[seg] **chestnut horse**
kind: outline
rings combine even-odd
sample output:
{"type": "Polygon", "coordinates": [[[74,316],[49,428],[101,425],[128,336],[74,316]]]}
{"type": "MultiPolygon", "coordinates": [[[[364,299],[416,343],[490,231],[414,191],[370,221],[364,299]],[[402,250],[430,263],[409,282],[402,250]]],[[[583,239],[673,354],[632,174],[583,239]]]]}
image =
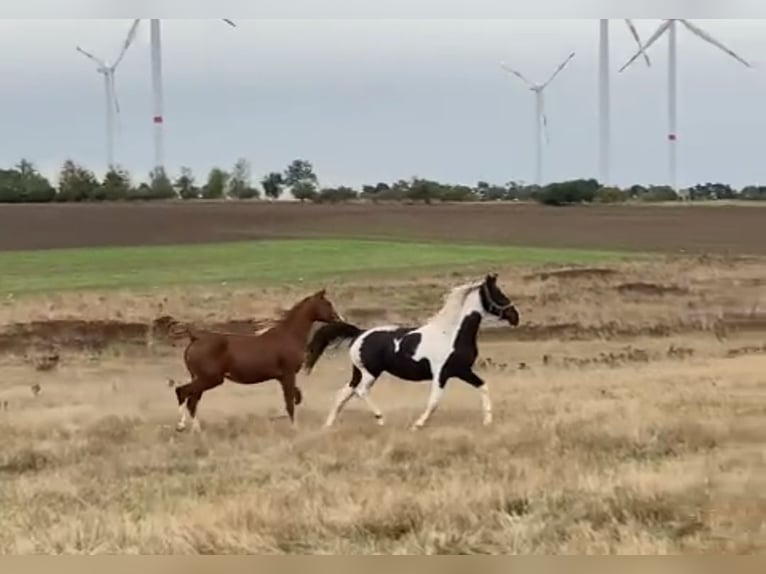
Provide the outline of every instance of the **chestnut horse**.
{"type": "Polygon", "coordinates": [[[191,376],[190,382],[175,389],[181,417],[175,429],[182,432],[186,427],[186,411],[191,418],[193,430],[199,431],[199,423],[196,415],[199,402],[203,393],[220,385],[227,379],[240,384],[251,385],[275,379],[281,383],[287,415],[294,424],[294,406],[302,403],[302,393],[296,385],[296,375],[303,363],[308,337],[315,321],[329,323],[341,320],[333,305],[325,296],[326,290],[322,290],[297,302],[274,326],[257,334],[230,334],[197,329],[177,323],[171,324],[171,333],[183,333],[191,339],[184,352],[184,362],[191,376]]]}

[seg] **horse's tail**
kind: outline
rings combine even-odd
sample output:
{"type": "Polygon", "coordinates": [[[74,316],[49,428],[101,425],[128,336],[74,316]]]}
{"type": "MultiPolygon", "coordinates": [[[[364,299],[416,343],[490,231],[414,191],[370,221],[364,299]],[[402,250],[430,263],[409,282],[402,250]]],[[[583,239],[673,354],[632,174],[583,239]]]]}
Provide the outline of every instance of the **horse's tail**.
{"type": "Polygon", "coordinates": [[[328,347],[333,344],[338,344],[344,341],[351,343],[365,331],[354,325],[344,322],[332,322],[324,325],[316,330],[308,345],[307,350],[306,358],[304,362],[304,371],[309,374],[316,363],[328,347]]]}

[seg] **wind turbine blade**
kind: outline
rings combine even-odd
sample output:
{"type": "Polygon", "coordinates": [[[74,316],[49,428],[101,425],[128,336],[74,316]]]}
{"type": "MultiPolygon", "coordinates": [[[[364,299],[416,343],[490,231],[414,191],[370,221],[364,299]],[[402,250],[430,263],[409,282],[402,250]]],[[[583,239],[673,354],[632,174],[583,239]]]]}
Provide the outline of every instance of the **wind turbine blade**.
{"type": "Polygon", "coordinates": [[[633,23],[631,19],[625,19],[625,21],[631,34],[636,42],[640,51],[643,55],[647,66],[652,66],[648,55],[644,50],[638,32],[633,23]]]}
{"type": "Polygon", "coordinates": [[[230,19],[222,19],[222,21],[233,27],[237,27],[237,25],[230,19]]]}
{"type": "Polygon", "coordinates": [[[132,24],[129,30],[120,52],[112,67],[113,70],[118,66],[136,37],[137,29],[141,19],[135,19],[132,24]]]}
{"type": "Polygon", "coordinates": [[[541,86],[544,88],[551,83],[556,76],[562,71],[575,55],[575,52],[572,52],[556,69],[549,79],[541,86]]]}
{"type": "Polygon", "coordinates": [[[106,64],[103,61],[92,54],[82,49],[82,48],[78,46],[77,45],[76,50],[85,56],[98,64],[102,67],[106,68],[106,64]]]}
{"type": "Polygon", "coordinates": [[[680,20],[683,25],[693,33],[702,39],[715,46],[721,50],[747,67],[752,67],[752,65],[730,49],[703,30],[690,22],[684,19],[680,20]]]}
{"type": "Polygon", "coordinates": [[[667,20],[661,24],[642,48],[627,61],[619,71],[620,72],[624,71],[629,66],[643,53],[665,33],[670,27],[672,20],[667,20]]]}
{"type": "Polygon", "coordinates": [[[516,76],[529,86],[529,87],[533,88],[535,85],[519,72],[511,68],[504,63],[500,63],[501,68],[512,74],[516,76]]]}

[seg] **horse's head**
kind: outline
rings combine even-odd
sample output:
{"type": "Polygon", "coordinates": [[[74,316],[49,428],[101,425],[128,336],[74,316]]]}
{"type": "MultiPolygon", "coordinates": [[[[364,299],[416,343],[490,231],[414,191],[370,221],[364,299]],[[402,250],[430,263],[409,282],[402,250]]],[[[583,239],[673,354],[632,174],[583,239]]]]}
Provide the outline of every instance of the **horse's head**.
{"type": "Polygon", "coordinates": [[[479,289],[481,303],[485,311],[501,320],[506,320],[512,326],[517,326],[519,323],[519,312],[504,292],[497,286],[497,274],[491,273],[486,276],[479,289]]]}
{"type": "Polygon", "coordinates": [[[332,322],[343,321],[342,317],[336,310],[331,301],[326,298],[326,289],[322,289],[312,295],[309,299],[311,305],[313,320],[328,323],[332,322]]]}

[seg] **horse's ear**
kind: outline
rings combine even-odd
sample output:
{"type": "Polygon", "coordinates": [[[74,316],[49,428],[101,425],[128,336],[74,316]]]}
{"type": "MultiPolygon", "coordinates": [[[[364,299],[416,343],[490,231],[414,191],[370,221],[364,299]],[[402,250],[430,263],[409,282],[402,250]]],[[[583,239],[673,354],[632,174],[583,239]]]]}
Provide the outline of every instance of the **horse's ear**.
{"type": "Polygon", "coordinates": [[[495,283],[497,279],[497,274],[495,273],[488,273],[486,277],[486,281],[489,283],[495,283]]]}
{"type": "Polygon", "coordinates": [[[326,294],[326,288],[323,288],[314,295],[318,298],[324,298],[326,294]]]}

